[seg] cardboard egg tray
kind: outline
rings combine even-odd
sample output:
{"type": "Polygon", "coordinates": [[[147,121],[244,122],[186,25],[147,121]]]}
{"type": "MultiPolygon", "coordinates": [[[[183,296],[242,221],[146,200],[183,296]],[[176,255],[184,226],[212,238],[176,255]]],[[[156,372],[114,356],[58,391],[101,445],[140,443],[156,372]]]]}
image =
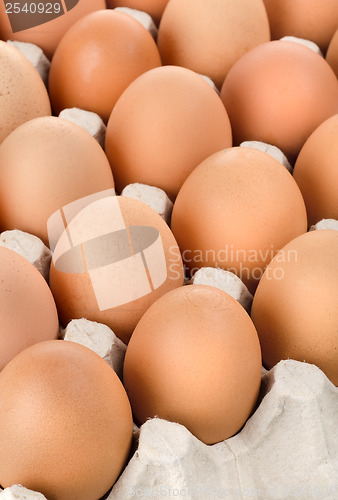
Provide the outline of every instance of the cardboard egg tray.
{"type": "MultiPolygon", "coordinates": [[[[129,498],[252,499],[304,499],[321,498],[338,500],[338,434],[337,430],[338,390],[318,367],[302,362],[285,359],[268,371],[262,368],[261,389],[255,411],[243,427],[235,436],[214,445],[205,445],[180,424],[155,418],[149,420],[139,428],[134,427],[133,445],[129,461],[111,490],[105,495],[104,500],[124,500],[129,498]]],[[[60,329],[60,338],[79,343],[94,350],[110,365],[121,379],[126,347],[107,326],[84,319],[72,320],[65,329],[60,329]]],[[[20,253],[38,269],[47,281],[52,256],[50,250],[35,236],[16,230],[0,234],[0,244],[20,253]]],[[[252,297],[242,282],[233,275],[217,269],[205,268],[184,285],[193,287],[193,283],[207,284],[221,288],[238,300],[246,310],[250,310],[252,297]]],[[[172,203],[163,191],[152,186],[136,184],[127,186],[121,194],[136,198],[148,204],[169,224],[172,203]]],[[[60,116],[82,126],[103,145],[106,126],[96,114],[77,109],[63,110],[60,116]]],[[[50,63],[38,47],[19,42],[11,42],[28,57],[46,82],[50,63]]],[[[0,491],[0,500],[47,500],[41,493],[28,490],[19,484],[0,491]]],[[[156,27],[149,16],[138,13],[138,18],[156,38],[156,27]]],[[[329,228],[338,230],[338,221],[330,220],[318,223],[312,230],[329,228]]],[[[279,150],[270,146],[269,151],[291,171],[289,163],[279,150]]],[[[267,151],[267,145],[257,143],[250,145],[267,151]]]]}

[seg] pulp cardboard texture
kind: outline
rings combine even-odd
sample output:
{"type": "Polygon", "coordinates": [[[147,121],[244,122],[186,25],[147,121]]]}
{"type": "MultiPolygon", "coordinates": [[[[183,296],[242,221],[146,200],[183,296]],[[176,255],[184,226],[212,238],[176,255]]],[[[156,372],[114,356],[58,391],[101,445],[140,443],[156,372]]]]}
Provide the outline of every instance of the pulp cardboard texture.
{"type": "Polygon", "coordinates": [[[100,116],[93,112],[88,111],[77,108],[68,108],[61,111],[59,115],[59,118],[65,119],[74,123],[79,126],[83,128],[93,137],[94,137],[101,146],[104,147],[105,138],[106,130],[106,126],[100,116]]]}
{"type": "Polygon", "coordinates": [[[120,195],[130,197],[136,199],[145,203],[155,210],[165,221],[168,225],[170,222],[171,214],[172,212],[173,204],[165,192],[160,188],[139,183],[128,184],[122,191],[120,195]]]}

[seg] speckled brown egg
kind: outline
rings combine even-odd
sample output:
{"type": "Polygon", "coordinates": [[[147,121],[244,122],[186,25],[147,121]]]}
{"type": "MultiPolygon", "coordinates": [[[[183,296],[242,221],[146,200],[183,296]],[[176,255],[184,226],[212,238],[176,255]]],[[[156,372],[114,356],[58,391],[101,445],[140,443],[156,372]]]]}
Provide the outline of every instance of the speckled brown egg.
{"type": "Polygon", "coordinates": [[[102,149],[95,139],[83,128],[68,121],[55,117],[45,117],[32,120],[20,126],[7,137],[0,147],[0,230],[19,229],[40,237],[48,246],[47,220],[56,210],[69,203],[78,199],[106,189],[114,189],[114,181],[108,161],[102,149]]]}
{"type": "Polygon", "coordinates": [[[338,139],[338,115],[334,115],[319,126],[306,141],[298,156],[294,170],[294,177],[302,193],[307,209],[309,225],[317,223],[322,219],[338,219],[338,139]]]}
{"type": "Polygon", "coordinates": [[[182,253],[183,259],[192,274],[198,269],[205,266],[218,267],[232,271],[240,277],[253,293],[265,268],[272,258],[286,243],[307,230],[307,219],[304,201],[297,185],[289,172],[274,158],[259,150],[243,147],[234,147],[216,153],[205,160],[192,172],[183,185],[175,201],[172,214],[171,227],[182,253]]]}
{"type": "Polygon", "coordinates": [[[39,74],[23,54],[17,49],[0,40],[0,143],[16,128],[23,123],[37,117],[51,115],[51,108],[49,98],[44,84],[39,74]]]}
{"type": "Polygon", "coordinates": [[[259,284],[254,297],[251,314],[258,333],[261,345],[264,365],[269,369],[281,360],[290,358],[317,365],[336,386],[338,383],[338,231],[330,230],[319,230],[309,232],[300,236],[289,243],[277,254],[266,270],[259,284]]]}
{"type": "Polygon", "coordinates": [[[64,108],[78,107],[85,110],[97,112],[106,122],[118,98],[129,84],[140,75],[146,71],[161,65],[161,59],[154,39],[144,26],[138,21],[127,14],[108,9],[92,13],[79,20],[69,29],[60,42],[54,55],[49,76],[49,92],[53,110],[57,114],[64,108]]]}
{"type": "Polygon", "coordinates": [[[121,382],[111,367],[93,351],[79,344],[68,341],[55,340],[40,343],[23,351],[10,362],[0,375],[0,444],[2,452],[0,456],[0,481],[3,488],[19,483],[29,489],[43,493],[50,500],[97,500],[105,494],[116,480],[127,461],[132,437],[132,416],[129,402],[121,382]]]}
{"type": "Polygon", "coordinates": [[[135,329],[127,349],[124,366],[124,382],[131,404],[134,417],[138,423],[143,423],[147,419],[155,416],[182,424],[199,439],[208,444],[212,444],[228,438],[237,432],[243,425],[254,409],[260,386],[261,372],[261,353],[256,331],[247,313],[237,301],[223,291],[213,287],[202,285],[189,285],[167,293],[154,303],[143,316],[135,329]]]}

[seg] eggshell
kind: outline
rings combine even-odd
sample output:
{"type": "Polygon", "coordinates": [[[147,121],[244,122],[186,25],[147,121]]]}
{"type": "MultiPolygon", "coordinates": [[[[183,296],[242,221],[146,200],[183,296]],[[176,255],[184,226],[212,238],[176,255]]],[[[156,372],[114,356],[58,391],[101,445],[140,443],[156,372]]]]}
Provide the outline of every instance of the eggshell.
{"type": "Polygon", "coordinates": [[[256,47],[243,56],[231,69],[222,87],[221,96],[229,115],[234,136],[234,143],[238,144],[246,140],[259,140],[279,147],[288,157],[290,161],[294,161],[305,141],[318,125],[338,111],[338,83],[333,71],[323,58],[310,49],[294,42],[274,41],[256,47]]]}
{"type": "Polygon", "coordinates": [[[0,2],[0,34],[2,39],[7,40],[7,39],[33,43],[39,46],[45,53],[47,57],[51,58],[57,45],[64,34],[77,20],[89,13],[106,8],[106,4],[105,0],[70,0],[60,0],[51,2],[17,2],[13,3],[7,2],[0,2]],[[43,6],[43,12],[39,14],[42,9],[43,6]],[[25,4],[28,11],[25,10],[25,4]]]}
{"type": "Polygon", "coordinates": [[[338,27],[338,3],[334,0],[304,0],[264,0],[270,24],[272,39],[278,39],[284,36],[290,35],[311,40],[317,44],[321,49],[325,53],[332,37],[335,31],[338,27]]]}
{"type": "Polygon", "coordinates": [[[49,77],[49,91],[53,109],[55,114],[59,114],[62,109],[76,107],[98,113],[104,121],[108,120],[110,113],[118,98],[128,85],[137,77],[144,72],[161,65],[161,60],[155,41],[147,30],[136,20],[126,14],[112,10],[104,10],[87,15],[78,21],[69,29],[60,42],[54,55],[51,66],[49,77]]]}
{"type": "Polygon", "coordinates": [[[47,221],[51,214],[66,204],[96,192],[114,188],[114,182],[109,163],[102,149],[95,139],[84,129],[66,120],[55,117],[41,117],[30,121],[20,126],[7,137],[0,147],[0,229],[18,229],[39,236],[48,246],[47,221]]]}
{"type": "Polygon", "coordinates": [[[242,55],[255,46],[270,40],[270,31],[267,15],[262,0],[213,0],[212,4],[203,0],[170,0],[164,12],[160,23],[157,41],[163,64],[167,64],[183,66],[208,76],[213,80],[216,86],[220,88],[226,75],[231,67],[242,55]]]}
{"type": "Polygon", "coordinates": [[[137,422],[144,423],[147,419],[155,416],[182,424],[199,439],[207,444],[212,444],[230,437],[241,428],[254,409],[260,386],[261,370],[261,354],[257,333],[248,315],[235,299],[221,290],[204,285],[194,285],[180,288],[169,292],[155,302],[142,317],[135,330],[127,348],[124,366],[124,384],[137,422]]]}
{"type": "Polygon", "coordinates": [[[268,154],[253,148],[235,147],[218,152],[208,158],[193,171],[182,186],[174,204],[171,221],[171,228],[180,248],[185,264],[192,273],[203,266],[219,267],[233,272],[239,276],[252,293],[255,289],[264,269],[278,250],[291,240],[307,230],[307,220],[304,202],[298,186],[288,171],[274,158],[268,154]]]}
{"type": "Polygon", "coordinates": [[[39,75],[32,65],[22,53],[17,49],[0,40],[0,91],[1,103],[0,126],[0,143],[16,128],[23,123],[36,117],[50,115],[51,113],[50,101],[44,84],[39,75]]]}
{"type": "Polygon", "coordinates": [[[321,124],[309,137],[302,148],[295,164],[294,173],[294,177],[302,193],[305,202],[308,215],[308,221],[309,225],[314,224],[325,218],[338,219],[338,171],[337,167],[338,161],[338,113],[321,124]]]}
{"type": "Polygon", "coordinates": [[[114,483],[126,462],[129,453],[132,435],[132,419],[130,406],[124,389],[118,377],[109,365],[92,350],[79,344],[61,340],[55,340],[41,343],[27,349],[14,358],[1,373],[0,382],[0,480],[3,487],[19,484],[42,493],[50,500],[98,500],[114,483]]]}
{"type": "Polygon", "coordinates": [[[166,292],[183,284],[183,270],[182,259],[174,237],[164,220],[151,208],[142,202],[129,197],[119,196],[102,199],[90,204],[71,220],[67,227],[73,246],[69,247],[68,236],[61,236],[55,248],[50,273],[50,286],[56,301],[61,322],[66,325],[70,320],[82,317],[108,325],[123,342],[127,344],[134,328],[141,317],[151,304],[166,292]]]}
{"type": "Polygon", "coordinates": [[[338,385],[338,339],[337,335],[338,313],[338,232],[333,230],[320,230],[303,234],[286,245],[276,256],[267,268],[259,284],[254,297],[251,314],[258,333],[261,345],[264,365],[269,369],[281,360],[289,358],[317,365],[335,385],[338,385]]]}
{"type": "Polygon", "coordinates": [[[147,12],[158,25],[164,10],[169,0],[107,0],[107,7],[110,8],[123,7],[127,7],[147,12]]]}
{"type": "Polygon", "coordinates": [[[105,150],[113,172],[118,192],[131,183],[143,183],[162,188],[173,201],[185,179],[198,164],[212,153],[232,145],[232,136],[228,115],[218,95],[202,77],[191,70],[174,66],[165,66],[148,71],[137,79],[127,88],[118,101],[111,115],[107,126],[105,150]]]}
{"type": "Polygon", "coordinates": [[[337,77],[338,79],[338,29],[337,29],[332,38],[329,45],[326,55],[326,60],[333,70],[337,77]]]}
{"type": "Polygon", "coordinates": [[[13,357],[27,347],[41,341],[54,339],[58,338],[59,326],[57,312],[54,300],[48,285],[37,269],[27,260],[16,252],[0,246],[0,272],[1,278],[0,285],[0,370],[2,370],[13,357]]]}

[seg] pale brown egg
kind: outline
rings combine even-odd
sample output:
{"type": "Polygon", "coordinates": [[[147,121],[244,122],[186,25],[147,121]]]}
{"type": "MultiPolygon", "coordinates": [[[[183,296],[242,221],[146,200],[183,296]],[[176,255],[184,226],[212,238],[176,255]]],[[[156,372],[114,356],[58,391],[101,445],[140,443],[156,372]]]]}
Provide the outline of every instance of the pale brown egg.
{"type": "Polygon", "coordinates": [[[258,150],[244,147],[235,147],[218,152],[208,158],[193,171],[183,185],[175,201],[172,214],[171,227],[182,253],[183,260],[192,274],[198,269],[205,266],[218,267],[232,271],[239,276],[253,293],[265,268],[272,258],[286,243],[307,230],[307,219],[304,201],[297,185],[289,172],[275,159],[266,153],[258,150]]]}
{"type": "Polygon", "coordinates": [[[338,29],[337,29],[330,42],[326,55],[326,60],[338,78],[338,29]]]}
{"type": "Polygon", "coordinates": [[[334,115],[319,126],[310,136],[305,143],[298,156],[294,170],[294,177],[302,193],[306,206],[309,225],[315,224],[322,219],[338,219],[338,115],[334,115]]]}
{"type": "Polygon", "coordinates": [[[163,64],[167,64],[183,66],[208,76],[213,80],[216,86],[220,88],[226,75],[231,67],[242,55],[255,46],[270,40],[270,31],[266,11],[262,0],[214,0],[211,4],[203,0],[170,0],[161,19],[157,41],[163,64]]]}
{"type": "Polygon", "coordinates": [[[163,189],[173,200],[182,184],[191,171],[203,160],[211,154],[232,145],[232,136],[229,118],[220,98],[211,86],[199,75],[189,69],[173,66],[165,66],[149,71],[142,75],[127,88],[118,101],[110,117],[107,128],[105,150],[111,165],[118,193],[128,184],[136,182],[156,186],[163,189]]]}
{"type": "Polygon", "coordinates": [[[169,0],[107,0],[107,7],[110,8],[123,7],[127,7],[147,12],[152,17],[156,24],[158,24],[160,20],[164,10],[169,0]]]}
{"type": "Polygon", "coordinates": [[[289,243],[279,252],[267,268],[256,291],[253,302],[251,316],[257,329],[262,349],[263,363],[269,369],[281,360],[290,358],[317,365],[335,385],[338,385],[338,338],[337,334],[338,322],[338,232],[333,230],[317,230],[300,236],[289,243]]]}
{"type": "Polygon", "coordinates": [[[255,407],[261,380],[261,354],[257,333],[249,316],[239,303],[229,295],[216,288],[204,285],[190,285],[171,291],[156,301],[143,316],[134,331],[127,349],[124,366],[123,379],[131,405],[134,417],[139,424],[155,416],[182,424],[199,439],[207,444],[213,444],[234,435],[244,424],[255,407]]]}
{"type": "Polygon", "coordinates": [[[0,456],[0,481],[3,488],[19,483],[29,489],[43,493],[50,500],[97,500],[105,494],[116,480],[127,461],[132,437],[132,418],[130,405],[125,391],[116,373],[100,356],[90,349],[79,344],[68,341],[56,340],[37,344],[23,351],[10,362],[0,375],[0,445],[2,452],[0,456]]]}
{"type": "Polygon", "coordinates": [[[0,40],[0,100],[1,104],[0,123],[0,143],[16,128],[23,123],[31,119],[41,116],[46,116],[51,115],[51,107],[47,91],[41,78],[36,70],[23,54],[17,49],[0,40]]]}
{"type": "Polygon", "coordinates": [[[81,19],[70,28],[61,40],[53,57],[49,77],[49,92],[54,112],[58,114],[62,109],[76,107],[95,112],[100,115],[106,122],[118,98],[129,84],[140,75],[146,71],[161,65],[161,59],[154,39],[144,26],[138,21],[127,14],[110,10],[104,10],[87,15],[81,19]]]}
{"type": "Polygon", "coordinates": [[[4,247],[0,247],[0,370],[2,370],[11,359],[22,350],[38,342],[48,340],[57,339],[59,331],[59,325],[56,307],[52,294],[45,280],[39,272],[32,264],[19,254],[4,247]]]}
{"type": "Polygon", "coordinates": [[[325,53],[332,37],[338,26],[338,4],[336,0],[304,0],[264,0],[265,5],[269,19],[272,39],[278,39],[287,36],[294,36],[310,40],[316,43],[321,49],[325,53]]]}
{"type": "Polygon", "coordinates": [[[64,234],[60,238],[55,248],[50,274],[50,286],[56,301],[61,322],[65,326],[70,320],[84,317],[91,320],[107,324],[123,342],[127,343],[138,321],[151,304],[166,292],[182,285],[184,280],[182,259],[174,237],[167,224],[154,210],[144,203],[135,199],[121,196],[110,196],[90,204],[71,219],[64,234]]]}
{"type": "Polygon", "coordinates": [[[51,58],[58,43],[66,31],[79,19],[89,13],[106,8],[106,4],[105,0],[69,0],[61,0],[50,2],[0,2],[0,37],[4,40],[14,40],[33,43],[39,46],[44,52],[48,58],[51,58]]]}
{"type": "Polygon", "coordinates": [[[53,213],[64,205],[83,197],[104,190],[114,188],[114,182],[109,163],[102,149],[95,139],[81,127],[70,122],[56,117],[42,117],[30,121],[22,125],[12,132],[0,146],[0,230],[19,229],[38,236],[48,245],[47,220],[53,213]]]}
{"type": "Polygon", "coordinates": [[[305,141],[318,125],[338,111],[338,85],[337,78],[327,62],[318,54],[309,48],[298,43],[287,41],[273,41],[259,46],[246,53],[231,69],[222,87],[221,96],[229,115],[236,145],[245,140],[258,140],[277,146],[288,156],[289,160],[294,161],[305,141]]]}

